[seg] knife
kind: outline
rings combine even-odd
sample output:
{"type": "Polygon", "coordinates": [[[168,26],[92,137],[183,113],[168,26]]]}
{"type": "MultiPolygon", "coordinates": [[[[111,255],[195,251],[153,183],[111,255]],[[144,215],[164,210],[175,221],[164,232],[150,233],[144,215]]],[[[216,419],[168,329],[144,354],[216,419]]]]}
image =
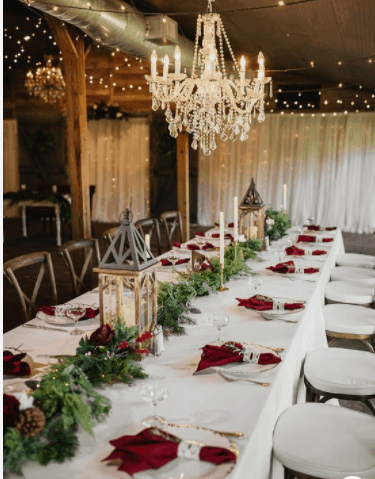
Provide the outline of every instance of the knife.
{"type": "Polygon", "coordinates": [[[31,324],[23,324],[22,326],[26,328],[31,328],[47,330],[57,331],[69,333],[67,332],[70,332],[64,329],[48,327],[44,326],[40,326],[31,324]]]}

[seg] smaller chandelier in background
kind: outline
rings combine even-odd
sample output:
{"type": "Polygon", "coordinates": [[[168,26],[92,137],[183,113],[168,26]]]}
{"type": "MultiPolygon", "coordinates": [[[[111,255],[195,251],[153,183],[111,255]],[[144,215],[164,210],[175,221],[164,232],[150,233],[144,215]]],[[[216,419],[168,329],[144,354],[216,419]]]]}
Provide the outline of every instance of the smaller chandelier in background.
{"type": "Polygon", "coordinates": [[[34,73],[30,70],[26,75],[25,85],[30,95],[42,99],[45,103],[52,104],[56,103],[61,97],[65,95],[65,82],[60,68],[52,65],[53,56],[46,56],[46,67],[39,67],[34,73]]]}

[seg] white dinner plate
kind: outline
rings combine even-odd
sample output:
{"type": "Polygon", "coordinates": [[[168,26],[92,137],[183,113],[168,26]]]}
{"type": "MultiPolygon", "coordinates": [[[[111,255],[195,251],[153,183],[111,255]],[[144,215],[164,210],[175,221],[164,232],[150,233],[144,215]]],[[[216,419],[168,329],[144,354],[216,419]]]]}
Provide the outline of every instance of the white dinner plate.
{"type": "MultiPolygon", "coordinates": [[[[218,465],[203,461],[195,461],[181,458],[177,458],[158,469],[153,469],[137,473],[132,476],[136,479],[152,479],[169,478],[200,479],[223,479],[228,476],[235,466],[235,463],[231,463],[218,465]]],[[[237,455],[238,451],[234,442],[228,438],[209,431],[198,429],[199,425],[189,428],[181,427],[173,427],[166,425],[163,430],[183,440],[197,441],[203,445],[221,447],[231,450],[237,455]]],[[[111,479],[120,479],[128,476],[109,463],[101,461],[111,453],[114,449],[109,443],[96,453],[94,459],[95,465],[102,474],[102,476],[111,479]]],[[[117,438],[126,435],[135,435],[145,428],[141,422],[129,426],[123,429],[119,426],[117,438]]],[[[215,424],[205,422],[204,425],[215,429],[215,424]]],[[[182,425],[187,425],[185,420],[175,422],[182,425]]],[[[115,439],[116,435],[110,438],[115,439]]],[[[219,425],[216,429],[220,429],[219,425]]]]}
{"type": "MultiPolygon", "coordinates": [[[[56,316],[48,315],[40,311],[39,310],[36,316],[36,317],[41,320],[47,323],[47,324],[64,326],[65,325],[70,325],[74,324],[74,321],[70,318],[66,316],[61,316],[63,315],[56,316]]],[[[80,323],[83,321],[87,324],[88,319],[93,320],[94,320],[100,315],[99,311],[95,318],[90,318],[83,320],[82,319],[78,322],[80,323]]]]}
{"type": "Polygon", "coordinates": [[[303,311],[305,307],[293,310],[276,310],[262,311],[258,311],[259,314],[263,317],[268,320],[277,319],[282,319],[286,321],[295,321],[295,319],[294,315],[303,311]]]}

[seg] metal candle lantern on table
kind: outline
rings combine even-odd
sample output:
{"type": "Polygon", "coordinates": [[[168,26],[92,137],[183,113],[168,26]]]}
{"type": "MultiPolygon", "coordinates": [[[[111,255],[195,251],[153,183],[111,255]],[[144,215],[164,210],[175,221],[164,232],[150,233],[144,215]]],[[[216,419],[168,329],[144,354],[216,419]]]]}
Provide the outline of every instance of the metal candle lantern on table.
{"type": "Polygon", "coordinates": [[[152,254],[151,250],[135,227],[132,221],[132,215],[129,208],[121,215],[122,221],[119,229],[109,247],[99,267],[93,270],[99,274],[99,297],[100,319],[101,324],[112,324],[116,321],[122,321],[128,326],[137,326],[140,334],[151,330],[155,327],[157,315],[157,292],[156,275],[157,261],[152,254]]]}
{"type": "Polygon", "coordinates": [[[265,229],[264,225],[265,221],[265,205],[256,188],[254,178],[252,178],[251,183],[239,207],[239,230],[241,235],[246,235],[248,240],[258,238],[263,242],[265,229]]]}

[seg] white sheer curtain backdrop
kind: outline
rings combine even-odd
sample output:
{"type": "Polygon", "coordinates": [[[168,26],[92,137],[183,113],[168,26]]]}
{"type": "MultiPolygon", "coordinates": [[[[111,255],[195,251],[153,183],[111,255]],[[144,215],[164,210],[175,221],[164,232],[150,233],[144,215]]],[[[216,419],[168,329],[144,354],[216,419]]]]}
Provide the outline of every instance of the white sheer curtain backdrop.
{"type": "Polygon", "coordinates": [[[268,114],[263,124],[254,121],[249,139],[245,142],[235,141],[219,142],[216,151],[208,157],[199,152],[198,223],[205,226],[218,222],[220,210],[225,212],[226,221],[233,221],[233,197],[237,196],[240,203],[254,175],[258,191],[266,204],[280,210],[282,202],[282,184],[287,183],[287,209],[294,224],[300,224],[309,217],[314,216],[316,224],[338,226],[345,231],[364,233],[375,233],[375,113],[336,114],[294,115],[268,114]]]}
{"type": "Polygon", "coordinates": [[[96,192],[94,196],[92,217],[94,221],[109,222],[117,222],[121,213],[130,206],[133,213],[133,221],[147,217],[149,209],[149,120],[145,118],[131,118],[127,120],[101,120],[88,122],[88,150],[90,170],[90,184],[96,185],[96,192]]]}
{"type": "MultiPolygon", "coordinates": [[[[3,124],[3,192],[14,192],[20,190],[19,162],[18,149],[18,128],[16,119],[4,119],[3,124]]],[[[5,213],[7,217],[11,217],[18,216],[19,208],[16,206],[6,209],[5,213]]]]}

